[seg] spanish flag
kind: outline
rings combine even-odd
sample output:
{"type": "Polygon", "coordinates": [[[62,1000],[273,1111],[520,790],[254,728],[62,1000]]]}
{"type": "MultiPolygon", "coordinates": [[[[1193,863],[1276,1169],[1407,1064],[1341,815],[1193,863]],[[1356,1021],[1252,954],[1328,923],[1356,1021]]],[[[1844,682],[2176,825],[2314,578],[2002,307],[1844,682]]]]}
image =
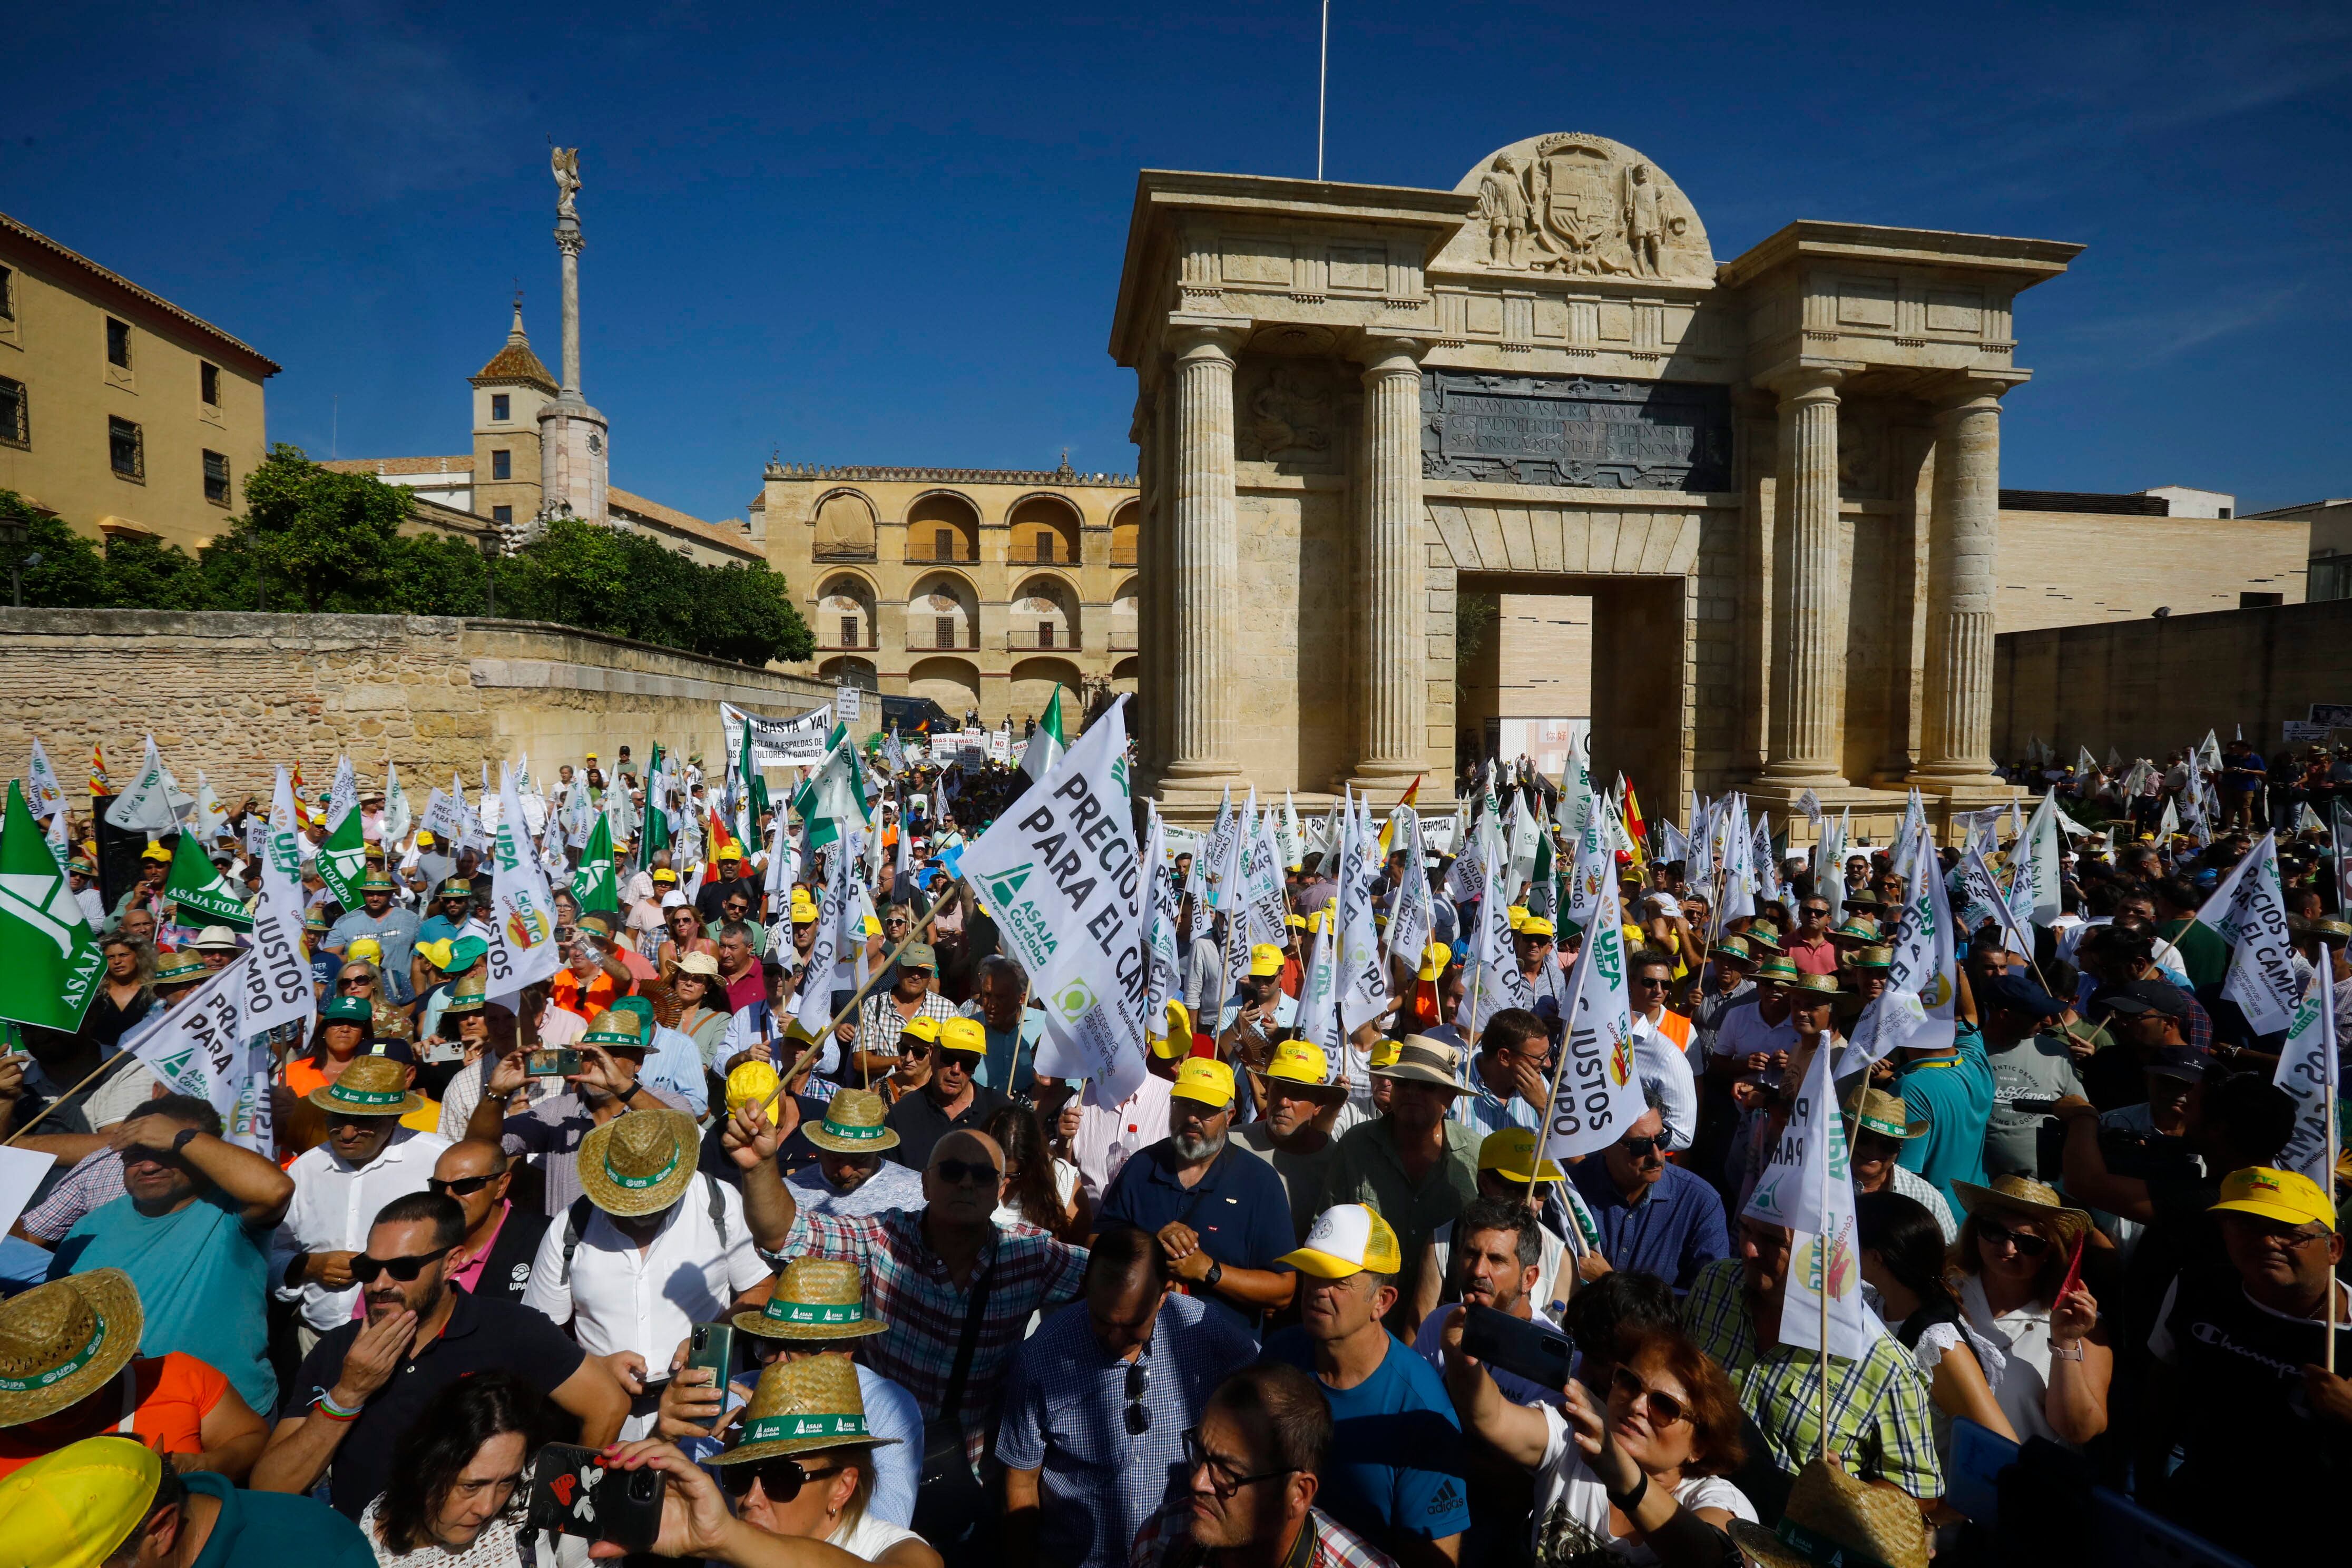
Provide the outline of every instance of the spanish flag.
{"type": "Polygon", "coordinates": [[[710,847],[709,859],[714,865],[731,852],[739,858],[742,858],[740,844],[730,833],[719,812],[714,808],[709,811],[710,847]]]}
{"type": "MultiPolygon", "coordinates": [[[[1379,837],[1379,847],[1383,861],[1391,851],[1392,831],[1396,821],[1392,813],[1388,821],[1383,825],[1379,837]]],[[[1426,774],[1418,774],[1401,798],[1399,808],[1411,808],[1415,804],[1420,785],[1426,774]]]]}
{"type": "Polygon", "coordinates": [[[298,829],[310,826],[317,821],[317,815],[310,805],[299,763],[291,772],[291,795],[298,829]]]}
{"type": "Polygon", "coordinates": [[[1620,775],[1624,805],[1622,818],[1623,830],[1628,841],[1633,869],[1639,871],[1645,868],[1646,826],[1642,816],[1633,785],[1620,775]]]}

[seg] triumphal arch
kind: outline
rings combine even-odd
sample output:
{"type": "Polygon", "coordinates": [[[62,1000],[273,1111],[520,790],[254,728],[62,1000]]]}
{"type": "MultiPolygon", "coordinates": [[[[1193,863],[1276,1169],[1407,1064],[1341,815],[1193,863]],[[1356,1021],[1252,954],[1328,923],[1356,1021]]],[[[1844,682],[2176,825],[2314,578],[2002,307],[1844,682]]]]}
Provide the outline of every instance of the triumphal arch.
{"type": "Polygon", "coordinates": [[[1769,803],[1813,791],[1826,806],[1889,816],[1911,784],[1961,807],[2009,797],[1990,769],[2000,398],[2030,374],[2016,364],[2012,299],[2066,268],[2075,244],[1800,219],[1727,263],[1716,259],[1700,215],[1667,173],[1619,142],[1571,132],[1531,137],[1480,160],[1451,192],[1152,170],[1139,177],[1110,346],[1136,374],[1143,505],[1139,725],[1145,782],[1180,819],[1211,809],[1225,784],[1317,795],[1351,781],[1387,799],[1425,772],[1424,797],[1449,795],[1455,754],[1456,603],[1479,593],[1588,595],[1592,607],[1591,700],[1596,768],[1628,774],[1652,802],[1740,787],[1769,803]]]}

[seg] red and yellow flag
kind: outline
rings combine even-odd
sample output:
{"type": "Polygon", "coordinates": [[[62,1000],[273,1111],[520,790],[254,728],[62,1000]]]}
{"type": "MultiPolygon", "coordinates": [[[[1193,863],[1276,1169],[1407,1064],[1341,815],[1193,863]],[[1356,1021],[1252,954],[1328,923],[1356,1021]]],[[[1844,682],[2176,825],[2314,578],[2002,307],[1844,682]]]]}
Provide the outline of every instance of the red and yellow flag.
{"type": "Polygon", "coordinates": [[[102,742],[93,742],[91,752],[89,787],[90,793],[94,797],[110,795],[111,791],[103,753],[102,742]]]}
{"type": "MultiPolygon", "coordinates": [[[[1401,797],[1400,807],[1410,808],[1415,804],[1420,785],[1426,776],[1419,773],[1401,797]]],[[[1392,817],[1382,825],[1379,837],[1379,847],[1383,859],[1391,852],[1393,821],[1392,817]]]]}
{"type": "Polygon", "coordinates": [[[1623,826],[1631,848],[1632,866],[1636,870],[1643,869],[1646,862],[1646,826],[1642,816],[1633,787],[1629,782],[1625,782],[1623,795],[1624,803],[1623,826]]]}
{"type": "Polygon", "coordinates": [[[714,807],[709,811],[710,847],[709,859],[714,864],[730,853],[741,858],[741,847],[740,843],[730,832],[719,812],[714,807]]]}

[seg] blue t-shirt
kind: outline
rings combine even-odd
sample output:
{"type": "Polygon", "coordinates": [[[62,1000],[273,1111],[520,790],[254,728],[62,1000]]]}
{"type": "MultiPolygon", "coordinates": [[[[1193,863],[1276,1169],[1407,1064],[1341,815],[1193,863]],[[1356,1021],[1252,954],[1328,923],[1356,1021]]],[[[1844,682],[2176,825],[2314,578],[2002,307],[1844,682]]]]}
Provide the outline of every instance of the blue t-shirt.
{"type": "MultiPolygon", "coordinates": [[[[1024,1008],[1017,1030],[998,1030],[981,1017],[986,1039],[986,1054],[975,1076],[977,1082],[1008,1095],[1029,1093],[1034,1086],[1036,1049],[1045,1029],[1045,1016],[1041,1009],[1024,1008]]],[[[980,1017],[976,1003],[965,1010],[963,1016],[980,1017]]]]}
{"type": "Polygon", "coordinates": [[[145,1319],[141,1348],[149,1356],[178,1351],[203,1360],[220,1371],[255,1411],[275,1409],[278,1380],[268,1358],[268,1247],[274,1226],[248,1227],[239,1216],[239,1204],[216,1188],[208,1188],[176,1213],[152,1217],[141,1214],[129,1195],[103,1205],[74,1224],[50,1260],[49,1279],[110,1267],[124,1269],[137,1288],[145,1319]]]}
{"type": "MultiPolygon", "coordinates": [[[[1318,1377],[1335,1424],[1316,1505],[1350,1529],[1382,1545],[1405,1536],[1439,1540],[1466,1531],[1471,1521],[1461,1464],[1459,1423],[1438,1373],[1391,1335],[1381,1366],[1355,1388],[1336,1391],[1318,1377]]],[[[1267,1337],[1264,1359],[1295,1364],[1314,1375],[1313,1345],[1302,1326],[1293,1325],[1267,1337]]]]}
{"type": "Polygon", "coordinates": [[[219,1510],[203,1552],[194,1560],[194,1568],[279,1568],[287,1563],[301,1563],[305,1568],[373,1568],[376,1554],[357,1524],[311,1497],[245,1490],[214,1472],[193,1472],[183,1478],[189,1491],[215,1499],[219,1510]]]}
{"type": "Polygon", "coordinates": [[[1911,1115],[1929,1121],[1927,1133],[1902,1144],[1897,1163],[1934,1184],[1955,1210],[1961,1206],[1953,1184],[1958,1180],[1983,1185],[1987,1179],[1983,1158],[1984,1139],[1996,1089],[1979,1030],[1970,1025],[1959,1026],[1957,1056],[1922,1058],[1905,1065],[1898,1077],[1898,1087],[1911,1115]]]}
{"type": "MultiPolygon", "coordinates": [[[[1168,1224],[1181,1222],[1194,1230],[1202,1250],[1223,1267],[1288,1272],[1291,1266],[1276,1260],[1296,1247],[1296,1230],[1284,1182],[1271,1163],[1229,1142],[1193,1187],[1186,1188],[1178,1181],[1172,1140],[1163,1139],[1129,1158],[1106,1190],[1095,1224],[1098,1231],[1127,1226],[1156,1234],[1168,1224]]],[[[1191,1291],[1224,1308],[1225,1301],[1202,1286],[1191,1291]]],[[[1255,1328],[1260,1314],[1228,1307],[1255,1328]]]]}

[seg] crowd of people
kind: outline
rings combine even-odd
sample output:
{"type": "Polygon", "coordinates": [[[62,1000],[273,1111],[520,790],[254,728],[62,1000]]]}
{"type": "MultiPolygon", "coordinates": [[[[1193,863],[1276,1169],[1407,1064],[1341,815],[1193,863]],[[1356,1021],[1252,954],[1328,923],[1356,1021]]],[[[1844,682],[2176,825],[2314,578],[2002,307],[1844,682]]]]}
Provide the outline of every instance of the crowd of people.
{"type": "MultiPolygon", "coordinates": [[[[1137,1088],[1118,1100],[1040,1068],[1047,1014],[956,858],[1035,782],[1019,766],[940,770],[877,751],[866,944],[848,990],[815,965],[823,868],[772,877],[764,817],[708,840],[619,841],[615,897],[554,896],[562,968],[516,994],[489,976],[493,880],[478,845],[441,840],[362,793],[368,865],[345,909],[313,858],[332,825],[307,826],[301,879],[317,1021],[274,1039],[268,1146],[248,1147],[209,1100],[165,1091],[142,1046],[251,939],[167,896],[173,835],[109,899],[77,816],[65,865],[105,963],[79,1030],[27,1026],[0,1066],[0,1124],[47,1167],[0,1250],[0,1561],[67,1568],[574,1564],[592,1557],[745,1564],[1673,1565],[1999,1563],[2078,1552],[2093,1484],[2252,1563],[2296,1562],[2330,1536],[2324,1498],[2352,1456],[2352,1294],[2338,1284],[2340,1192],[2288,1162],[2298,1102],[2274,1082],[2284,1036],[2256,1031],[2229,992],[2231,938],[2196,917],[2272,820],[2234,807],[2251,749],[2232,743],[2222,768],[2140,810],[2137,770],[2105,832],[2069,832],[2056,918],[1961,931],[1951,1041],[1867,1058],[1853,1038],[1886,989],[1920,875],[1960,876],[1962,845],[1906,868],[1883,847],[1791,858],[1741,914],[1672,833],[1628,837],[1599,905],[1621,942],[1643,1110],[1606,1148],[1555,1158],[1548,1139],[1586,930],[1523,879],[1508,916],[1519,1006],[1475,1001],[1480,908],[1444,855],[1386,853],[1372,889],[1381,923],[1419,901],[1430,940],[1389,954],[1385,1005],[1336,1043],[1307,1038],[1300,998],[1337,897],[1338,846],[1307,834],[1283,879],[1282,940],[1258,942],[1198,896],[1194,847],[1168,857],[1179,972],[1137,1088]],[[1834,1063],[1869,1350],[1831,1357],[1786,1332],[1796,1236],[1749,1206],[1819,1054],[1834,1063]],[[1991,1521],[1961,1501],[1982,1434],[2061,1466],[2082,1506],[1991,1521]],[[2223,810],[2175,835],[2161,805],[2210,789],[2223,810]]],[[[2277,855],[2300,993],[2352,1015],[2337,848],[2298,813],[2352,759],[2306,769],[2277,855]]],[[[625,749],[560,768],[541,803],[661,810],[625,749]]],[[[1556,787],[1525,769],[1488,778],[1487,810],[1532,816],[1564,865],[1556,787]]],[[[227,884],[260,898],[242,821],[257,799],[199,837],[227,884]]]]}

